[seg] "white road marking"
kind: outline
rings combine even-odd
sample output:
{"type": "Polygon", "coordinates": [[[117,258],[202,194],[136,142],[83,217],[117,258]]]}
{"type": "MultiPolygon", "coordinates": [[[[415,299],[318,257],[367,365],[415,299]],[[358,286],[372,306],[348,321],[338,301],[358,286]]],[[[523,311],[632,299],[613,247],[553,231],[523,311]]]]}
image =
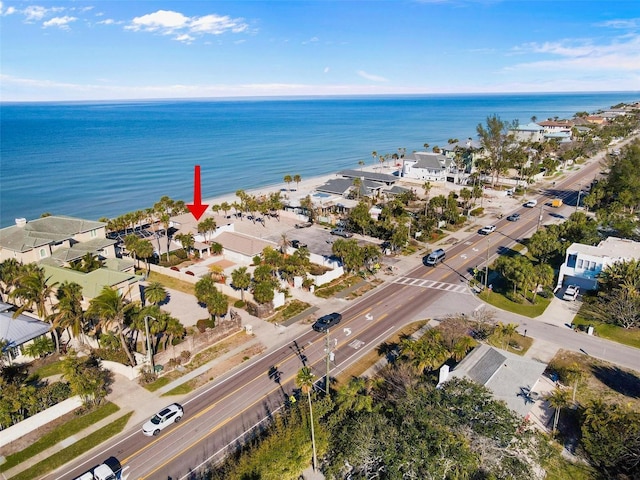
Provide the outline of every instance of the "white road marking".
{"type": "Polygon", "coordinates": [[[454,284],[443,282],[437,282],[429,280],[408,278],[406,277],[397,277],[393,283],[395,283],[422,288],[427,288],[441,290],[445,290],[452,293],[471,294],[466,285],[454,284]]]}

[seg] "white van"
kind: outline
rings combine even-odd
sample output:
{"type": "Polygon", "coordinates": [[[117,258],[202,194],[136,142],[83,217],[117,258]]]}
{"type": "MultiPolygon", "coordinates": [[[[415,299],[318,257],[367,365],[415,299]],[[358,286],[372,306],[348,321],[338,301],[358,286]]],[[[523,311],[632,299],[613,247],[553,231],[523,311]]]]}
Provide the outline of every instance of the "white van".
{"type": "Polygon", "coordinates": [[[430,266],[435,266],[439,263],[445,260],[446,254],[443,249],[437,249],[427,256],[424,260],[425,265],[430,266]]]}

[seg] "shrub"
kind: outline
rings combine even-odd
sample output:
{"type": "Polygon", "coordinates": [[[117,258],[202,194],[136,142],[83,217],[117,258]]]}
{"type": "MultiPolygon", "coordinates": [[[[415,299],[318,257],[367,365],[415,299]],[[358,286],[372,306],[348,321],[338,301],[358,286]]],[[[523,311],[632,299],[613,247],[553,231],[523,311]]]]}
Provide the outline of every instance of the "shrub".
{"type": "Polygon", "coordinates": [[[181,351],[180,356],[181,360],[186,363],[187,362],[188,362],[191,357],[191,352],[186,350],[182,350],[184,351],[181,351]]]}
{"type": "Polygon", "coordinates": [[[215,242],[213,242],[210,247],[211,253],[215,255],[217,255],[221,254],[223,250],[223,246],[219,243],[215,242]]]}
{"type": "Polygon", "coordinates": [[[205,332],[207,328],[214,328],[215,326],[215,322],[212,318],[208,318],[206,319],[201,319],[197,321],[196,326],[198,330],[201,334],[205,332]]]}
{"type": "Polygon", "coordinates": [[[108,349],[104,348],[101,348],[93,350],[93,354],[98,358],[103,360],[112,361],[120,363],[124,365],[129,365],[129,360],[125,352],[120,349],[116,350],[108,349]]]}
{"type": "Polygon", "coordinates": [[[246,304],[245,303],[245,302],[241,300],[236,300],[238,301],[234,302],[234,307],[237,308],[244,308],[246,304]]]}
{"type": "Polygon", "coordinates": [[[175,358],[171,358],[167,363],[167,367],[170,368],[174,368],[182,364],[182,359],[179,357],[173,357],[175,358]]]}
{"type": "Polygon", "coordinates": [[[472,216],[480,216],[484,214],[484,209],[483,207],[479,207],[470,211],[469,214],[472,216]]]}
{"type": "Polygon", "coordinates": [[[139,383],[142,385],[150,384],[157,380],[157,375],[152,371],[148,369],[143,369],[139,378],[139,383]]]}

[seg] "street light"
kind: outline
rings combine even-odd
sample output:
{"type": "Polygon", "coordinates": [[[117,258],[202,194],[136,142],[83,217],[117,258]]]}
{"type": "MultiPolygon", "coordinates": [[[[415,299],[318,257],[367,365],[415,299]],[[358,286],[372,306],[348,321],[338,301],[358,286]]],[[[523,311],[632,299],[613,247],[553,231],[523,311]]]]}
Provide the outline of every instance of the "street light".
{"type": "Polygon", "coordinates": [[[155,369],[153,360],[153,356],[151,348],[149,328],[149,322],[148,324],[149,317],[156,322],[156,319],[149,315],[144,316],[145,325],[145,329],[147,344],[147,361],[151,366],[152,373],[155,369]]]}

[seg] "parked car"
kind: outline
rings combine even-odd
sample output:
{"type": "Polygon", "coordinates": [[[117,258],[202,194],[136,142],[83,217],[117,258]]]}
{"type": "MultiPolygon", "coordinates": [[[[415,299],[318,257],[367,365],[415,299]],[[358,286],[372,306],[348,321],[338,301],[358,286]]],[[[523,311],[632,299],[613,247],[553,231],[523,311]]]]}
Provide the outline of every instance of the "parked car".
{"type": "Polygon", "coordinates": [[[149,436],[154,436],[159,434],[161,430],[162,430],[174,423],[178,423],[184,415],[184,411],[182,406],[174,402],[173,404],[169,405],[156,414],[148,421],[142,427],[143,434],[149,436]]]}
{"type": "Polygon", "coordinates": [[[533,208],[537,206],[537,200],[533,199],[535,200],[531,200],[525,203],[523,206],[527,208],[533,208]]]}
{"type": "Polygon", "coordinates": [[[488,235],[492,233],[496,230],[496,226],[494,225],[488,225],[479,230],[478,233],[482,235],[488,235]]]}
{"type": "Polygon", "coordinates": [[[301,223],[296,223],[295,226],[295,228],[307,228],[312,226],[313,222],[309,222],[311,221],[307,222],[301,223]]]}
{"type": "Polygon", "coordinates": [[[519,213],[516,213],[509,215],[507,218],[508,221],[515,222],[519,220],[520,219],[520,215],[519,213]]]}
{"type": "Polygon", "coordinates": [[[564,294],[563,296],[563,300],[572,301],[576,300],[577,297],[579,293],[580,288],[576,285],[569,285],[566,289],[564,294]]]}
{"type": "Polygon", "coordinates": [[[354,234],[346,230],[342,227],[337,227],[339,228],[332,229],[330,233],[334,235],[340,236],[346,238],[351,238],[354,234]]]}
{"type": "Polygon", "coordinates": [[[320,332],[324,332],[331,327],[338,324],[342,320],[342,315],[338,313],[334,312],[321,317],[314,323],[312,327],[314,331],[320,332]]]}
{"type": "Polygon", "coordinates": [[[307,247],[307,244],[304,243],[299,240],[295,239],[290,241],[290,243],[292,247],[297,249],[299,248],[303,248],[307,247]]]}

